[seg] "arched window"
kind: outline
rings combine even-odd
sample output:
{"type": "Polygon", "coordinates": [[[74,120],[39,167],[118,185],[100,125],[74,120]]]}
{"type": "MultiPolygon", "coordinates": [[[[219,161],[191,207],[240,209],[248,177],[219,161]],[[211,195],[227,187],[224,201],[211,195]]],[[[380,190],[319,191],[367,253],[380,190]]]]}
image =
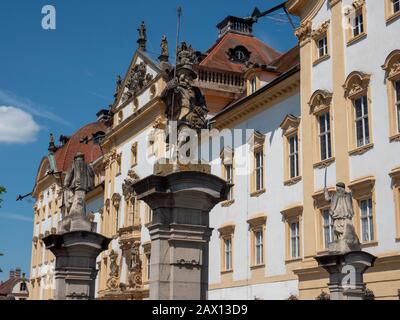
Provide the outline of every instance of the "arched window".
{"type": "Polygon", "coordinates": [[[333,162],[334,160],[332,141],[332,118],[331,109],[332,93],[322,90],[316,90],[309,101],[310,111],[314,116],[313,127],[313,132],[316,149],[314,151],[315,156],[314,159],[314,167],[323,167],[333,162]]]}
{"type": "Polygon", "coordinates": [[[390,129],[390,141],[400,141],[400,50],[396,50],[391,52],[387,58],[384,65],[381,67],[386,71],[385,77],[387,88],[388,94],[388,98],[390,129]]]}
{"type": "Polygon", "coordinates": [[[353,72],[349,74],[344,85],[345,93],[345,97],[348,103],[349,122],[350,134],[350,155],[357,154],[361,154],[367,151],[373,147],[372,139],[371,116],[371,100],[369,94],[369,88],[370,76],[361,72],[353,72]]]}

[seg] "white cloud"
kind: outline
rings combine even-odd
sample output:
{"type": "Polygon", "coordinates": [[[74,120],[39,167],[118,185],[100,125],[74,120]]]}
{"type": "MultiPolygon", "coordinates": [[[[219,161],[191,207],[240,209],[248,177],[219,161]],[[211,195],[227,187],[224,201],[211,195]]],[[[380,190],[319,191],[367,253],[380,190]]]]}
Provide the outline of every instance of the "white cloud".
{"type": "Polygon", "coordinates": [[[40,126],[36,123],[31,114],[28,113],[20,109],[15,107],[5,106],[0,106],[0,143],[27,143],[31,142],[36,141],[36,135],[40,130],[40,126]]]}
{"type": "Polygon", "coordinates": [[[51,120],[64,125],[69,125],[71,124],[61,117],[48,110],[48,108],[41,106],[39,106],[31,101],[32,100],[22,97],[18,96],[11,92],[0,88],[0,103],[16,106],[30,113],[35,116],[51,120]]]}

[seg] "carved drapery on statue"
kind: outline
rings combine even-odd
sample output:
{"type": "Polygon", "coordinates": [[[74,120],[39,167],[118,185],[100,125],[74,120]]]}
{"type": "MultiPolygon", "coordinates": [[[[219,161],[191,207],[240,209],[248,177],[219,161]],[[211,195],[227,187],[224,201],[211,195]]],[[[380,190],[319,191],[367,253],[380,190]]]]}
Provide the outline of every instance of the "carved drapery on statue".
{"type": "Polygon", "coordinates": [[[334,241],[329,246],[329,252],[337,252],[344,253],[352,251],[361,251],[361,246],[352,221],[354,215],[353,202],[352,196],[350,192],[345,192],[345,183],[337,183],[336,188],[336,193],[331,196],[326,188],[324,193],[326,201],[330,201],[330,214],[333,221],[334,235],[334,241]]]}
{"type": "Polygon", "coordinates": [[[133,67],[130,72],[127,80],[126,85],[127,90],[124,94],[123,97],[123,101],[125,101],[129,99],[134,96],[136,96],[138,92],[146,86],[149,82],[153,80],[153,76],[149,73],[147,73],[147,68],[145,63],[141,62],[133,67]]]}
{"type": "Polygon", "coordinates": [[[75,157],[73,163],[71,167],[67,172],[64,182],[63,186],[64,190],[63,199],[63,205],[65,209],[64,214],[66,216],[71,214],[75,214],[85,216],[85,197],[86,193],[92,190],[94,186],[94,172],[91,166],[85,163],[84,154],[78,152],[75,157]]]}

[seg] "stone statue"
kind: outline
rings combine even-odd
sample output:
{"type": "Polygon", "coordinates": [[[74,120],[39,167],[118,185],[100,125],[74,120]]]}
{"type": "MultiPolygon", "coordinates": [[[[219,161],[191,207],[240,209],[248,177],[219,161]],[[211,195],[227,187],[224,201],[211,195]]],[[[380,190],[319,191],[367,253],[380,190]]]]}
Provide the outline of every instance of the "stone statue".
{"type": "Polygon", "coordinates": [[[191,45],[187,46],[186,42],[182,42],[180,47],[178,48],[177,55],[177,66],[182,65],[189,65],[194,64],[197,62],[197,58],[195,53],[191,45]]]}
{"type": "Polygon", "coordinates": [[[120,75],[118,75],[117,78],[116,83],[116,87],[114,95],[115,99],[117,97],[122,86],[122,83],[123,81],[120,75]]]}
{"type": "Polygon", "coordinates": [[[161,56],[168,57],[169,57],[169,53],[167,37],[164,35],[162,36],[161,45],[161,56]]]}
{"type": "Polygon", "coordinates": [[[63,196],[64,216],[75,215],[85,217],[86,213],[85,199],[86,193],[92,190],[94,186],[94,172],[91,166],[85,163],[84,154],[79,152],[75,156],[72,166],[68,171],[65,178],[63,186],[64,191],[63,196]]]}
{"type": "Polygon", "coordinates": [[[142,286],[142,263],[140,258],[139,243],[133,243],[130,248],[129,263],[128,267],[129,271],[128,277],[129,285],[130,288],[137,288],[141,286],[142,286]]]}
{"type": "Polygon", "coordinates": [[[139,49],[144,50],[146,50],[146,42],[147,40],[146,29],[144,21],[143,20],[139,29],[137,29],[139,33],[139,37],[137,41],[137,42],[139,45],[139,49]]]}
{"type": "Polygon", "coordinates": [[[206,119],[208,111],[204,97],[199,88],[193,85],[193,81],[197,78],[197,74],[190,66],[185,66],[177,68],[177,78],[170,81],[161,96],[166,105],[166,116],[169,121],[178,121],[178,132],[183,124],[192,129],[200,129],[207,128],[207,119],[206,119]]]}
{"type": "Polygon", "coordinates": [[[352,251],[361,251],[361,246],[357,234],[356,234],[352,220],[354,213],[352,201],[352,196],[350,192],[346,192],[344,183],[340,182],[336,184],[336,194],[330,195],[327,188],[324,189],[324,194],[326,201],[330,201],[330,214],[333,220],[334,236],[334,241],[329,246],[329,252],[337,252],[344,253],[352,251]]]}

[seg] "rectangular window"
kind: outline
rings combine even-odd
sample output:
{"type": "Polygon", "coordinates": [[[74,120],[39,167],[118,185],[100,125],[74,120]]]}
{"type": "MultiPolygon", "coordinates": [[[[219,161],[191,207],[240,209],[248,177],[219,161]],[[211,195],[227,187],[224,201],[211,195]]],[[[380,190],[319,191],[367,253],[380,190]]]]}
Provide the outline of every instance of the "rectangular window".
{"type": "MultiPolygon", "coordinates": [[[[233,184],[233,165],[231,164],[227,164],[223,166],[225,166],[226,182],[230,184],[233,184]]],[[[228,193],[228,199],[226,200],[232,200],[233,198],[233,186],[228,193]]]]}
{"type": "Polygon", "coordinates": [[[400,11],[400,0],[393,0],[393,13],[396,13],[400,11]]]}
{"type": "Polygon", "coordinates": [[[264,186],[263,175],[263,170],[264,172],[263,165],[263,151],[257,151],[255,154],[255,191],[257,191],[262,190],[264,186]]]}
{"type": "Polygon", "coordinates": [[[299,176],[299,165],[298,144],[298,135],[294,135],[294,136],[289,137],[289,162],[290,174],[290,178],[294,178],[298,176],[299,176]]]}
{"type": "Polygon", "coordinates": [[[334,239],[334,235],[333,220],[330,214],[330,210],[328,209],[324,209],[322,212],[323,224],[324,244],[325,248],[328,248],[328,246],[334,239]]]}
{"type": "Polygon", "coordinates": [[[296,222],[290,223],[290,246],[291,258],[296,258],[300,257],[300,240],[299,227],[299,223],[298,221],[296,222]]]}
{"type": "Polygon", "coordinates": [[[396,94],[396,105],[397,123],[397,127],[399,134],[400,132],[400,80],[399,80],[395,82],[396,94]]]}
{"type": "Polygon", "coordinates": [[[330,113],[328,112],[319,116],[319,133],[320,151],[321,159],[322,161],[328,159],[332,157],[331,140],[330,119],[330,113]]]}
{"type": "Polygon", "coordinates": [[[325,35],[324,37],[318,40],[318,50],[319,58],[321,58],[328,54],[327,36],[325,35]]]}
{"type": "Polygon", "coordinates": [[[373,208],[372,199],[370,198],[371,199],[361,200],[360,203],[360,209],[361,215],[362,241],[364,242],[369,242],[374,240],[374,235],[373,214],[373,208]]]}
{"type": "Polygon", "coordinates": [[[355,115],[355,125],[356,131],[357,147],[361,147],[366,145],[370,143],[369,123],[368,114],[368,106],[367,95],[360,98],[355,100],[354,99],[355,115]]]}
{"type": "Polygon", "coordinates": [[[260,265],[263,264],[264,259],[263,254],[263,231],[261,230],[259,230],[254,233],[255,238],[255,263],[256,265],[260,265]]]}
{"type": "Polygon", "coordinates": [[[224,243],[225,265],[225,270],[231,270],[232,268],[232,243],[231,238],[226,238],[225,240],[224,238],[224,243]]]}
{"type": "Polygon", "coordinates": [[[364,18],[362,13],[359,13],[354,19],[353,32],[353,36],[355,37],[363,33],[364,31],[364,18]]]}

